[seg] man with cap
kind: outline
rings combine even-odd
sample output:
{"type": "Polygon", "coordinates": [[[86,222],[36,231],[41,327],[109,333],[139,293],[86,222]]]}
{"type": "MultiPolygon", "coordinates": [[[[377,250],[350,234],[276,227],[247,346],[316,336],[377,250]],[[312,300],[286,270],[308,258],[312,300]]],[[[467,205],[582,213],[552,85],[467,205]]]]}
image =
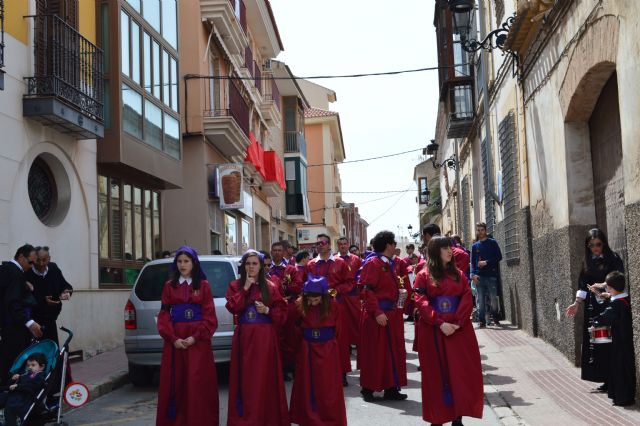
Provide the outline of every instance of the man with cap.
{"type": "Polygon", "coordinates": [[[303,337],[298,353],[296,373],[291,396],[290,421],[302,425],[347,425],[345,404],[340,371],[340,356],[338,346],[341,331],[340,326],[340,317],[341,311],[335,299],[329,295],[329,284],[326,277],[309,276],[304,285],[302,296],[297,303],[297,316],[296,321],[300,326],[303,337]]]}
{"type": "Polygon", "coordinates": [[[358,363],[361,370],[360,381],[362,389],[361,394],[366,402],[374,401],[374,391],[384,391],[384,400],[404,400],[408,395],[400,393],[401,386],[407,386],[406,353],[404,342],[404,325],[402,311],[398,306],[401,284],[396,273],[393,259],[396,245],[394,233],[387,231],[381,231],[373,238],[373,247],[375,254],[368,257],[361,270],[358,283],[364,303],[361,333],[361,340],[358,352],[358,363]]]}

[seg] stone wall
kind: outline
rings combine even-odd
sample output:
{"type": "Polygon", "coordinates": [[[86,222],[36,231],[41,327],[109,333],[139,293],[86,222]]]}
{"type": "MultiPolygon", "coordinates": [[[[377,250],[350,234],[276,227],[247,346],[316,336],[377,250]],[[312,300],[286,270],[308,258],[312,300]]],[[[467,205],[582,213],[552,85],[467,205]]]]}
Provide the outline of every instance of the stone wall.
{"type": "Polygon", "coordinates": [[[637,389],[640,393],[640,291],[640,239],[636,236],[640,235],[640,201],[626,206],[625,207],[625,215],[627,242],[627,251],[628,263],[625,267],[627,272],[628,282],[628,290],[630,294],[633,319],[633,327],[635,335],[634,341],[635,345],[636,361],[636,367],[637,371],[636,376],[638,383],[637,389]]]}
{"type": "MultiPolygon", "coordinates": [[[[530,208],[526,207],[518,212],[518,223],[519,261],[509,265],[504,259],[500,266],[504,310],[506,319],[533,336],[537,335],[536,303],[533,261],[531,250],[530,208]]],[[[505,242],[504,237],[504,221],[495,226],[495,237],[504,253],[505,242]]]]}

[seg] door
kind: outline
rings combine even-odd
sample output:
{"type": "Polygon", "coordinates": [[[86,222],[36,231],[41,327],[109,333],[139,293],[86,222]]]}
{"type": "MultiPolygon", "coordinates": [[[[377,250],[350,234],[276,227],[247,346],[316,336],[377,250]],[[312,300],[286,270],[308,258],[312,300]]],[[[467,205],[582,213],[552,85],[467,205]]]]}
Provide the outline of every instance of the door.
{"type": "Polygon", "coordinates": [[[615,72],[605,85],[602,91],[589,121],[594,189],[594,200],[597,225],[607,234],[611,248],[626,259],[626,242],[624,202],[624,178],[622,160],[621,131],[617,83],[617,78],[615,72]]]}

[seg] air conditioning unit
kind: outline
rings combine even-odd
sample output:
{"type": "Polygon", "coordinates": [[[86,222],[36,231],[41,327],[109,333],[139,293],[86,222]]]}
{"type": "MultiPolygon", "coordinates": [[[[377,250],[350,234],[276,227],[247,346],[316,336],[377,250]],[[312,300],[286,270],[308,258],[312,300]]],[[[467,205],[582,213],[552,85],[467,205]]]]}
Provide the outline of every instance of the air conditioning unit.
{"type": "Polygon", "coordinates": [[[271,59],[266,59],[264,64],[263,69],[265,71],[272,71],[272,63],[271,59]]]}
{"type": "Polygon", "coordinates": [[[277,224],[280,224],[282,217],[282,212],[279,208],[276,212],[275,219],[277,224]]]}

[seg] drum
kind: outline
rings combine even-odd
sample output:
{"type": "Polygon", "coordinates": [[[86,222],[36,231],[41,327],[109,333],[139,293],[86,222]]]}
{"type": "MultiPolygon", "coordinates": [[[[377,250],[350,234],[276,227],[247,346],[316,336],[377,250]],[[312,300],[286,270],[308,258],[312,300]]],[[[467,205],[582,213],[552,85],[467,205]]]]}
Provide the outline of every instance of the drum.
{"type": "Polygon", "coordinates": [[[612,342],[611,329],[609,326],[602,326],[598,327],[589,327],[590,338],[590,342],[594,344],[604,344],[612,342]]]}

